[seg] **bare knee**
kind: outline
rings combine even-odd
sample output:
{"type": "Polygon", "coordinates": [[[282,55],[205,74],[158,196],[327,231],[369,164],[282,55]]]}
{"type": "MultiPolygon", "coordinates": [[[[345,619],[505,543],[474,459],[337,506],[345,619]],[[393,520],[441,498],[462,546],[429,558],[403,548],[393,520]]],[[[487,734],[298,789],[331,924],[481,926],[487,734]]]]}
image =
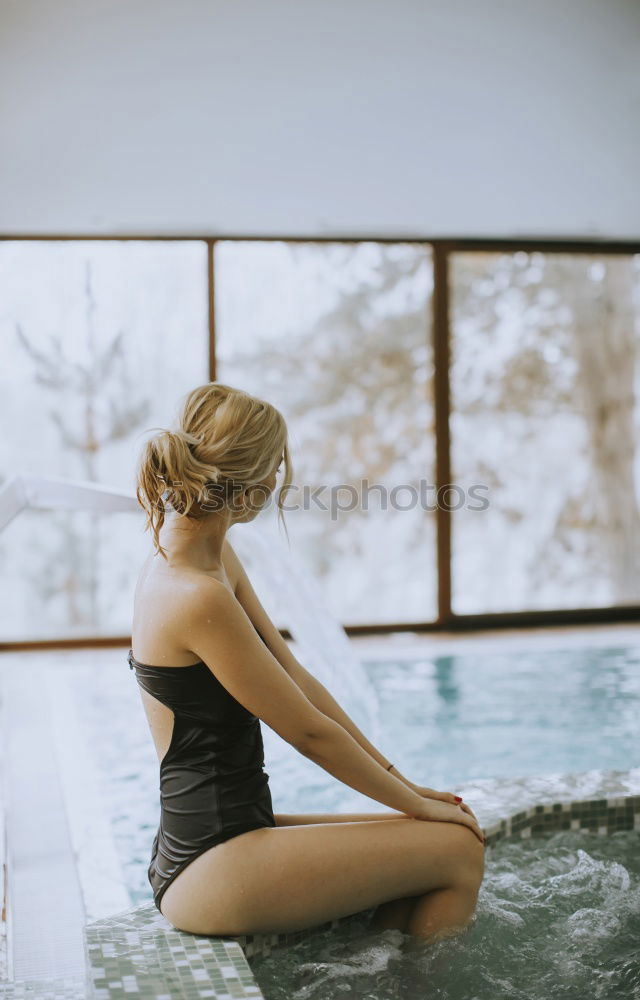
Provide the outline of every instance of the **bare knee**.
{"type": "Polygon", "coordinates": [[[470,888],[478,888],[484,876],[485,856],[485,848],[473,831],[461,824],[451,824],[453,828],[451,839],[451,847],[454,858],[453,868],[454,872],[454,881],[456,885],[464,885],[470,888]]]}
{"type": "Polygon", "coordinates": [[[463,854],[461,875],[467,881],[478,887],[482,881],[484,876],[485,858],[485,849],[483,844],[474,835],[471,843],[467,844],[467,849],[463,854]]]}

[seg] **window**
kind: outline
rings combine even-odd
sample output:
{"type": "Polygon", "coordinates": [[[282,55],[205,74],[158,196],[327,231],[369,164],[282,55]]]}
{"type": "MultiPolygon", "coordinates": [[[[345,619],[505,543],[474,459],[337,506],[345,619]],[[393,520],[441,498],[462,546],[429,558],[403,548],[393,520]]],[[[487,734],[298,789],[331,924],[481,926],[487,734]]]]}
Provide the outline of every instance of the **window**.
{"type": "MultiPolygon", "coordinates": [[[[215,245],[217,378],[265,398],[279,408],[287,421],[292,441],[296,489],[290,495],[285,516],[293,550],[321,586],[326,605],[343,624],[409,622],[436,616],[435,517],[416,501],[420,482],[434,484],[433,366],[431,344],[431,306],[432,274],[429,247],[421,244],[239,242],[221,241],[215,245]]],[[[268,527],[276,532],[275,510],[268,527]]]]}
{"type": "Polygon", "coordinates": [[[640,330],[640,255],[540,253],[463,252],[452,255],[451,446],[453,480],[466,484],[482,483],[489,487],[490,505],[480,516],[464,508],[452,514],[452,592],[454,613],[605,607],[640,603],[640,330]]]}
{"type": "MultiPolygon", "coordinates": [[[[61,476],[131,489],[135,487],[135,461],[148,427],[169,425],[179,396],[208,378],[207,252],[204,241],[1,241],[0,246],[0,332],[3,359],[0,398],[1,425],[11,431],[2,435],[0,469],[2,483],[19,473],[61,476]]],[[[24,511],[0,536],[4,596],[0,609],[0,629],[6,640],[130,633],[135,574],[149,546],[149,535],[142,534],[143,514],[94,515],[80,511],[24,511]]]]}

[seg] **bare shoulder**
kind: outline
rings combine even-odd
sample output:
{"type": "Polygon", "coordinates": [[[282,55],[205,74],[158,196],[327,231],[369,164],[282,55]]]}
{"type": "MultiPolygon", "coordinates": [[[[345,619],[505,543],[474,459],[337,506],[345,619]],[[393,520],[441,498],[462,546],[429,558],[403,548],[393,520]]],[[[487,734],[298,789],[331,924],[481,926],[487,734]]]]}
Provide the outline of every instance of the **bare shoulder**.
{"type": "Polygon", "coordinates": [[[196,569],[165,567],[148,558],[141,568],[135,591],[132,627],[132,637],[136,655],[142,662],[180,665],[193,659],[191,636],[192,624],[208,608],[210,618],[212,609],[225,594],[233,601],[233,595],[224,583],[196,569]]]}
{"type": "Polygon", "coordinates": [[[221,581],[205,574],[196,574],[183,578],[178,597],[181,618],[191,637],[196,630],[214,625],[223,627],[242,622],[247,617],[231,588],[221,581]]]}

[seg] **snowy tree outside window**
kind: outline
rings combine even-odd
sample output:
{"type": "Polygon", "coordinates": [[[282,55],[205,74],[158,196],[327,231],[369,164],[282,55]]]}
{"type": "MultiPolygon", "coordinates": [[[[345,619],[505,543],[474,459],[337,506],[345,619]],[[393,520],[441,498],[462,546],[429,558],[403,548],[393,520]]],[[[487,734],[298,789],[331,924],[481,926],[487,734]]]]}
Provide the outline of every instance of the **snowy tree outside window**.
{"type": "Polygon", "coordinates": [[[491,505],[480,517],[463,508],[452,515],[452,609],[457,614],[614,606],[640,603],[640,256],[545,253],[460,252],[452,255],[451,424],[451,472],[455,482],[484,481],[490,486],[491,505]]]}
{"type": "MultiPolygon", "coordinates": [[[[406,510],[420,479],[433,484],[435,455],[431,329],[432,253],[427,245],[373,243],[306,243],[223,241],[215,245],[217,378],[267,398],[282,411],[290,427],[297,493],[292,494],[289,505],[302,500],[301,486],[324,490],[319,497],[329,511],[309,502],[307,509],[287,511],[286,518],[293,551],[321,585],[326,605],[343,625],[433,620],[437,603],[434,514],[418,506],[406,510]],[[328,491],[343,486],[332,514],[328,491]],[[389,502],[383,510],[382,492],[371,488],[375,483],[385,488],[389,502]],[[395,509],[389,503],[393,487],[407,487],[397,491],[395,509]],[[364,510],[364,493],[368,495],[368,510],[364,510]]],[[[264,528],[276,532],[275,517],[264,528]]]]}
{"type": "MultiPolygon", "coordinates": [[[[169,425],[179,396],[208,378],[207,252],[204,241],[24,241],[0,241],[0,336],[2,356],[0,404],[3,432],[0,448],[0,483],[19,473],[49,475],[95,481],[127,490],[135,489],[135,461],[148,427],[169,425]]],[[[0,607],[0,634],[7,640],[130,634],[134,580],[150,544],[142,513],[99,515],[81,511],[24,511],[0,536],[3,595],[0,607]]]]}

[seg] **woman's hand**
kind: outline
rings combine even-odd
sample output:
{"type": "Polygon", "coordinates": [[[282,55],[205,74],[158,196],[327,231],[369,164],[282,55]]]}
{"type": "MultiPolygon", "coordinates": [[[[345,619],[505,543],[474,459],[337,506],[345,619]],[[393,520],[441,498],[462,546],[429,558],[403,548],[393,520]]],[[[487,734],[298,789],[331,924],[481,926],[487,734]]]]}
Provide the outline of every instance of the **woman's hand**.
{"type": "Polygon", "coordinates": [[[484,846],[485,840],[484,835],[477,821],[469,809],[463,810],[460,804],[451,803],[447,801],[439,801],[431,797],[425,797],[423,800],[424,806],[411,813],[415,818],[426,821],[455,822],[468,826],[484,846]]]}
{"type": "Polygon", "coordinates": [[[428,787],[420,786],[410,782],[411,789],[423,797],[451,803],[458,806],[461,809],[466,812],[477,822],[477,818],[468,805],[462,801],[458,801],[456,796],[452,793],[440,792],[428,787]]]}

